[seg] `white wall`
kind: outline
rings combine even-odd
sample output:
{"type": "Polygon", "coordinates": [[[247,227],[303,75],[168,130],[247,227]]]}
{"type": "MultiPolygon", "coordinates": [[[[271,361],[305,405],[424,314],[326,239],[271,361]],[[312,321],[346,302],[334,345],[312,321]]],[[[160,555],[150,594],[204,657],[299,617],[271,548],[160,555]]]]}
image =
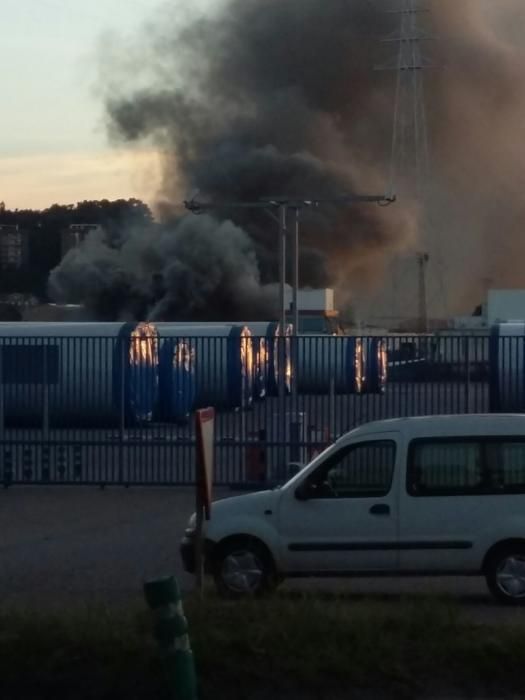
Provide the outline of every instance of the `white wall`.
{"type": "Polygon", "coordinates": [[[487,320],[485,316],[463,316],[453,318],[453,329],[456,330],[465,330],[465,331],[482,329],[487,327],[487,320]]]}
{"type": "Polygon", "coordinates": [[[499,322],[504,322],[518,320],[525,320],[525,290],[521,289],[515,289],[511,290],[489,290],[488,294],[487,313],[487,320],[489,327],[499,322]]]}
{"type": "MultiPolygon", "coordinates": [[[[298,305],[300,311],[319,311],[321,312],[334,310],[334,289],[300,289],[298,295],[298,305]]],[[[292,290],[290,286],[286,287],[286,301],[289,308],[291,308],[292,298],[292,290]]]]}

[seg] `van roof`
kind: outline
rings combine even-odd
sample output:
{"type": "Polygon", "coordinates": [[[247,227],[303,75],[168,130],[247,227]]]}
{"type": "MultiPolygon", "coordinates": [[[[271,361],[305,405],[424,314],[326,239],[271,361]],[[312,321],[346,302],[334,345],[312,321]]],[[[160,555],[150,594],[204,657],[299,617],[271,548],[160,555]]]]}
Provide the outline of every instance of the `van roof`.
{"type": "Polygon", "coordinates": [[[362,425],[346,434],[355,437],[384,432],[397,432],[402,433],[408,437],[425,437],[481,435],[525,435],[525,414],[460,414],[458,415],[438,415],[389,419],[371,422],[362,425]]]}

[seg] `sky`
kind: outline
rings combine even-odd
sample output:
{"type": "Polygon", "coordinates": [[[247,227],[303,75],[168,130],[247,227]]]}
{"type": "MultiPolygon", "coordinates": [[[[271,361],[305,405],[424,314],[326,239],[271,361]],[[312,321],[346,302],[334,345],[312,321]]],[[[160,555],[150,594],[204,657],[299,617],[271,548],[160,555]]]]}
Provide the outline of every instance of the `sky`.
{"type": "Polygon", "coordinates": [[[110,41],[115,34],[131,37],[158,4],[157,0],[2,0],[2,40],[0,44],[0,64],[2,68],[0,100],[0,199],[9,208],[43,208],[55,203],[72,203],[85,199],[129,197],[135,196],[149,200],[153,197],[157,173],[155,155],[145,150],[134,152],[110,145],[105,131],[103,102],[96,89],[100,67],[97,55],[101,42],[110,41]]]}
{"type": "MultiPolygon", "coordinates": [[[[2,12],[2,40],[0,44],[0,64],[2,71],[0,98],[0,199],[10,208],[34,207],[42,208],[54,203],[70,203],[85,199],[128,197],[134,196],[152,202],[159,178],[159,169],[154,152],[110,145],[105,128],[103,100],[98,89],[100,65],[100,46],[116,37],[131,39],[145,21],[160,11],[164,3],[183,14],[189,4],[205,10],[220,0],[0,0],[2,12]]],[[[496,0],[477,0],[488,8],[496,9],[496,0]]]]}

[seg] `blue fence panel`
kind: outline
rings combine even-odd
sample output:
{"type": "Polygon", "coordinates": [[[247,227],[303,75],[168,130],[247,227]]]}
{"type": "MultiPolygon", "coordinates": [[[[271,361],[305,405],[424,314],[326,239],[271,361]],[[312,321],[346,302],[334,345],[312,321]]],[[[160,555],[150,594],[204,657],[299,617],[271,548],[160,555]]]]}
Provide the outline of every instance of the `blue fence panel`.
{"type": "Polygon", "coordinates": [[[525,333],[509,335],[502,331],[484,335],[292,336],[277,333],[275,323],[261,336],[216,328],[213,335],[172,324],[138,324],[73,324],[75,333],[51,323],[48,335],[40,324],[16,324],[0,330],[0,482],[7,486],[14,484],[184,485],[193,483],[195,455],[194,408],[216,401],[215,480],[221,485],[266,484],[285,479],[289,463],[304,464],[337,437],[363,422],[403,416],[525,410],[525,333]]]}

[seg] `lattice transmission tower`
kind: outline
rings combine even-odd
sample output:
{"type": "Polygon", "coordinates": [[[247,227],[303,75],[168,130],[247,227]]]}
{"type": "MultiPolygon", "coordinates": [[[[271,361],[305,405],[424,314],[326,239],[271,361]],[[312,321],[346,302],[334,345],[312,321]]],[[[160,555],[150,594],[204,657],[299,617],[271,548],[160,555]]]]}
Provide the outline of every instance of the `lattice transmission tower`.
{"type": "Polygon", "coordinates": [[[446,313],[446,301],[442,257],[439,241],[439,231],[435,230],[430,214],[429,197],[430,171],[430,154],[425,93],[425,73],[435,66],[426,54],[425,46],[433,37],[424,29],[423,16],[430,16],[423,0],[397,0],[396,6],[386,12],[399,19],[399,26],[394,33],[382,39],[382,43],[396,48],[393,57],[385,64],[377,66],[376,70],[395,72],[396,76],[390,166],[389,188],[391,194],[397,193],[401,207],[407,200],[414,206],[417,228],[417,249],[396,256],[390,268],[391,284],[390,299],[391,307],[389,312],[393,318],[403,318],[407,313],[417,317],[419,330],[424,331],[428,330],[427,298],[435,311],[446,313]]]}

